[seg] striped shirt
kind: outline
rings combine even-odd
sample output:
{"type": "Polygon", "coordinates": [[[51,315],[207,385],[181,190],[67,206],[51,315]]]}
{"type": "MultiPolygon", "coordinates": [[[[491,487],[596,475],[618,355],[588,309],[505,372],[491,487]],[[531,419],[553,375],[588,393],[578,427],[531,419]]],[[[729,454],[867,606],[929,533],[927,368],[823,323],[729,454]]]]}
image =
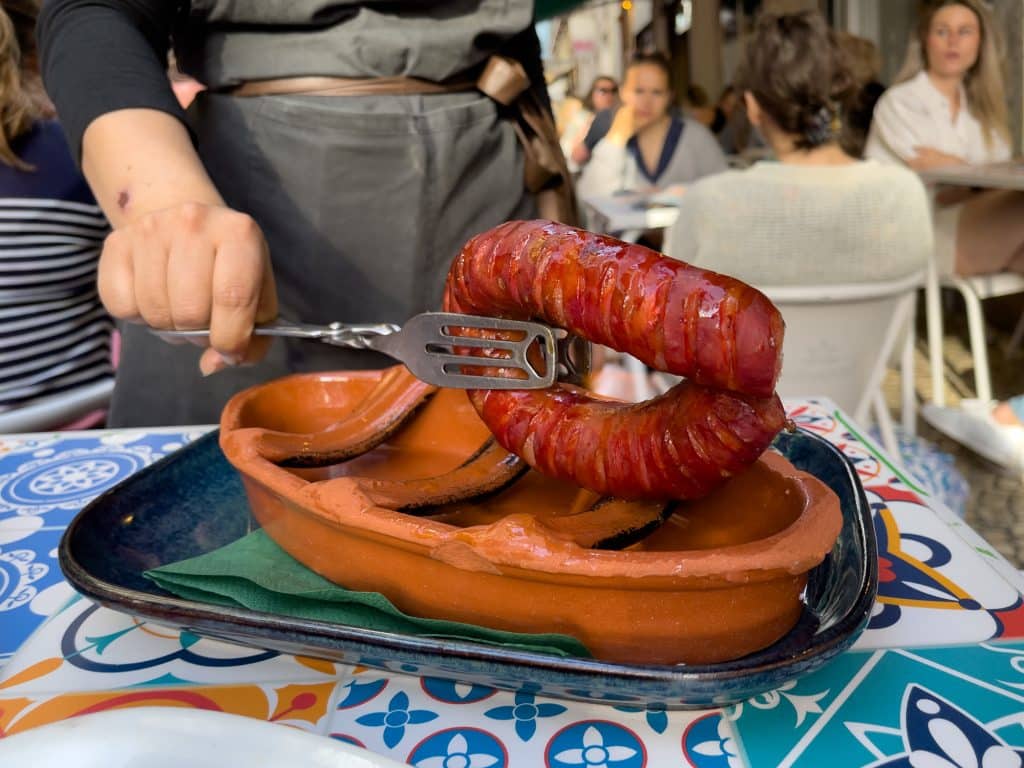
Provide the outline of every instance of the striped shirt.
{"type": "Polygon", "coordinates": [[[113,379],[110,346],[113,323],[102,307],[95,289],[98,257],[109,226],[75,166],[59,126],[53,121],[40,121],[12,144],[16,154],[35,169],[26,172],[0,163],[0,413],[113,379]]]}

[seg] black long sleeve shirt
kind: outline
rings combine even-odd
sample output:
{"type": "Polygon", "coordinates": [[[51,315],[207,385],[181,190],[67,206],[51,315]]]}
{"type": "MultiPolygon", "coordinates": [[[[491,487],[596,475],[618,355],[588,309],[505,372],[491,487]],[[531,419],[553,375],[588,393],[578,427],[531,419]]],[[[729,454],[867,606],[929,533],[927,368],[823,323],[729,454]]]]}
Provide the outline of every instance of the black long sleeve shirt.
{"type": "Polygon", "coordinates": [[[80,159],[82,136],[87,126],[101,114],[125,108],[148,108],[163,111],[184,121],[184,114],[172,90],[167,74],[167,60],[172,28],[181,5],[178,0],[45,0],[37,26],[44,83],[57,109],[74,157],[80,159]]]}
{"type": "Polygon", "coordinates": [[[533,0],[511,0],[470,3],[459,0],[373,0],[201,0],[46,0],[38,25],[44,81],[56,105],[76,157],[80,155],[81,135],[90,122],[104,113],[125,108],[152,108],[183,118],[166,76],[167,51],[172,38],[180,67],[213,89],[229,88],[243,81],[309,75],[352,77],[410,76],[440,82],[464,73],[501,49],[521,60],[536,83],[543,83],[536,37],[532,30],[533,0]]]}

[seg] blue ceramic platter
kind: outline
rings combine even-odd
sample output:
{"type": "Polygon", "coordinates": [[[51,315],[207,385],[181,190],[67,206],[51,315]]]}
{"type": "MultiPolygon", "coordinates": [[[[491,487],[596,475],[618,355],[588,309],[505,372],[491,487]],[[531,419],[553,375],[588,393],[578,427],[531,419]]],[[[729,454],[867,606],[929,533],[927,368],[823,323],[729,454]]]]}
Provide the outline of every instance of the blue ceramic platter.
{"type": "Polygon", "coordinates": [[[478,643],[409,636],[200,603],[172,596],[142,576],[145,570],[202,554],[242,537],[255,528],[240,480],[219,449],[217,433],[211,433],[134,475],[87,506],[68,527],[59,549],[60,566],[75,589],[108,607],[196,633],[269,649],[425,676],[450,678],[512,690],[526,689],[549,696],[680,709],[705,708],[743,700],[819,668],[853,642],[868,621],[877,589],[877,557],[869,507],[855,470],[833,445],[811,433],[800,430],[779,435],[774,446],[798,468],[810,472],[829,485],[841,498],[843,529],[830,555],[809,576],[803,616],[793,629],[774,645],[736,661],[711,665],[628,665],[510,650],[478,643]]]}

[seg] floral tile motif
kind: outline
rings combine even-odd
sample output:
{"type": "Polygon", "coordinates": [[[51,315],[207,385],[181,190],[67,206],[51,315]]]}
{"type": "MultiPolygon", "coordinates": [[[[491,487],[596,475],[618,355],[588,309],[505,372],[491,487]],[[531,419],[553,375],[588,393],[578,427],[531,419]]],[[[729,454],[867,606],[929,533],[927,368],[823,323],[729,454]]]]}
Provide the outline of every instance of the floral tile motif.
{"type": "Polygon", "coordinates": [[[0,676],[0,695],[29,695],[41,691],[95,691],[176,684],[231,684],[243,679],[248,682],[311,681],[335,681],[348,675],[350,667],[321,660],[287,655],[199,637],[191,633],[168,628],[101,607],[83,598],[78,598],[57,613],[12,657],[0,676]]]}
{"type": "Polygon", "coordinates": [[[787,411],[800,426],[820,434],[838,446],[852,462],[864,486],[872,512],[879,553],[879,597],[868,627],[854,646],[859,649],[978,642],[1024,634],[1024,612],[1020,590],[1024,583],[1019,573],[988,547],[954,515],[943,508],[938,515],[930,507],[934,502],[828,400],[806,400],[792,405],[787,411]]]}
{"type": "Polygon", "coordinates": [[[329,730],[330,736],[423,768],[460,765],[504,767],[515,766],[638,768],[645,766],[686,765],[686,760],[699,768],[730,768],[731,762],[714,762],[711,744],[696,743],[706,754],[694,751],[686,736],[691,723],[711,716],[716,724],[722,719],[720,710],[693,713],[610,706],[542,698],[527,687],[517,692],[501,691],[485,686],[435,678],[415,678],[358,668],[353,676],[341,684],[329,730]]]}
{"type": "Polygon", "coordinates": [[[744,758],[750,766],[777,766],[781,768],[828,765],[837,768],[869,766],[876,768],[1023,765],[1020,756],[1024,754],[1024,643],[912,650],[885,650],[847,653],[823,670],[799,680],[790,690],[772,692],[732,708],[728,712],[744,758]]]}
{"type": "Polygon", "coordinates": [[[858,641],[857,648],[904,647],[986,641],[1012,633],[1021,599],[1019,590],[993,572],[984,556],[938,517],[922,512],[919,502],[891,488],[876,488],[867,492],[873,511],[879,555],[879,582],[877,603],[867,630],[858,641]]]}
{"type": "Polygon", "coordinates": [[[202,435],[203,429],[51,434],[0,437],[0,621],[5,629],[0,635],[0,669],[22,643],[70,594],[58,567],[56,552],[61,535],[72,518],[88,502],[129,475],[202,435]]]}
{"type": "Polygon", "coordinates": [[[53,437],[27,438],[19,442],[10,438],[3,446],[8,449],[0,453],[0,521],[21,516],[40,516],[48,527],[65,527],[84,505],[125,478],[203,434],[203,430],[176,430],[176,431],[84,433],[60,440],[53,437]]]}
{"type": "Polygon", "coordinates": [[[0,665],[11,656],[38,626],[72,594],[57,564],[57,549],[62,533],[61,529],[44,527],[42,518],[33,516],[19,519],[16,526],[8,520],[0,520],[0,623],[3,627],[0,637],[0,665]]]}

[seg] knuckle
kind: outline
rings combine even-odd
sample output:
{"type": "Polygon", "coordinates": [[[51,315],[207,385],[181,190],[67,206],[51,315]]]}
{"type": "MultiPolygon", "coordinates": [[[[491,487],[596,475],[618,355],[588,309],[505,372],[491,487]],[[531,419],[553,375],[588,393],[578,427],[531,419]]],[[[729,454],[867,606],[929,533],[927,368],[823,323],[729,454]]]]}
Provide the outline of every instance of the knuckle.
{"type": "Polygon", "coordinates": [[[126,240],[125,236],[121,230],[113,230],[105,237],[103,245],[103,251],[115,252],[123,249],[126,245],[126,240]]]}
{"type": "Polygon", "coordinates": [[[226,226],[227,235],[233,239],[240,240],[250,240],[255,238],[262,233],[256,221],[250,215],[243,213],[236,213],[231,216],[226,226]]]}
{"type": "Polygon", "coordinates": [[[140,308],[140,314],[144,321],[151,327],[161,329],[168,329],[173,327],[173,318],[169,308],[166,303],[151,302],[140,308]]]}
{"type": "Polygon", "coordinates": [[[99,292],[101,301],[108,314],[117,319],[129,319],[135,317],[137,313],[135,303],[132,297],[122,292],[114,290],[105,290],[102,282],[99,287],[99,292]]]}
{"type": "Polygon", "coordinates": [[[208,327],[210,314],[208,306],[196,301],[180,302],[172,308],[173,320],[174,327],[180,329],[190,329],[208,327]]]}
{"type": "Polygon", "coordinates": [[[234,280],[215,287],[213,294],[213,301],[216,306],[233,310],[242,309],[256,304],[259,294],[253,285],[234,280]]]}
{"type": "Polygon", "coordinates": [[[186,202],[179,207],[179,220],[181,225],[186,231],[195,232],[202,228],[206,215],[206,211],[205,206],[195,202],[186,202]]]}

